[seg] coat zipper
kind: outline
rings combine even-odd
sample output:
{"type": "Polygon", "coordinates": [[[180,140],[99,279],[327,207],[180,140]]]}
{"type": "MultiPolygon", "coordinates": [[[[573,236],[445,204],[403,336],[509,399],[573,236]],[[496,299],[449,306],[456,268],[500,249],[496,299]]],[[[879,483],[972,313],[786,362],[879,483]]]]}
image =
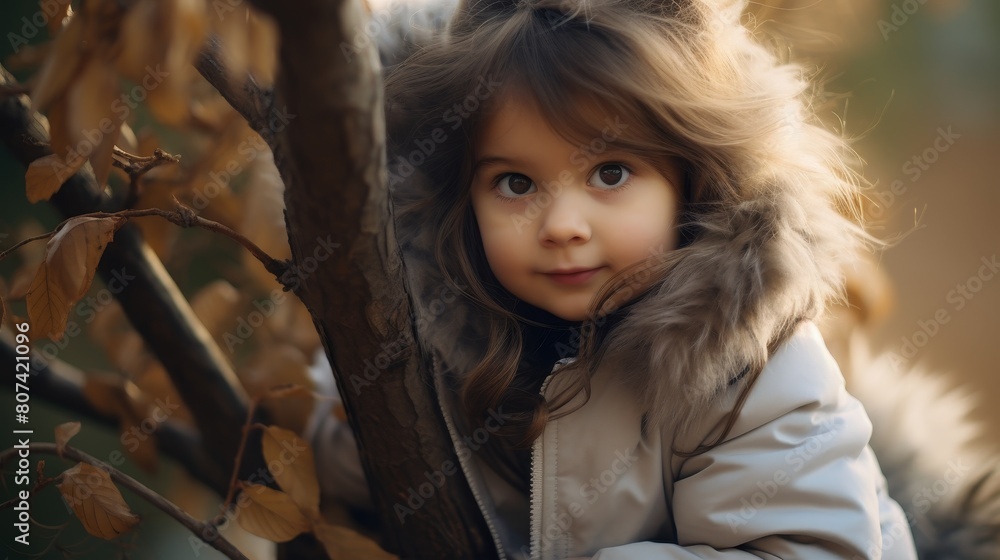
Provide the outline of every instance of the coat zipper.
{"type": "MultiPolygon", "coordinates": [[[[508,560],[503,545],[496,529],[494,521],[487,512],[479,490],[470,475],[471,469],[462,455],[458,452],[457,457],[461,468],[479,509],[485,520],[498,555],[499,560],[508,560]]],[[[459,443],[456,429],[446,405],[440,378],[437,374],[440,365],[436,356],[432,356],[433,368],[438,404],[444,418],[453,445],[457,451],[459,443]]]]}
{"type": "MultiPolygon", "coordinates": [[[[533,442],[531,460],[531,481],[530,490],[531,500],[529,516],[530,524],[530,532],[529,536],[531,560],[541,560],[541,546],[542,502],[543,464],[543,456],[542,441],[544,437],[544,427],[543,434],[533,442]]],[[[577,358],[564,358],[557,361],[552,370],[543,382],[539,390],[540,395],[544,398],[546,389],[554,374],[559,368],[567,363],[575,360],[577,358]]]]}

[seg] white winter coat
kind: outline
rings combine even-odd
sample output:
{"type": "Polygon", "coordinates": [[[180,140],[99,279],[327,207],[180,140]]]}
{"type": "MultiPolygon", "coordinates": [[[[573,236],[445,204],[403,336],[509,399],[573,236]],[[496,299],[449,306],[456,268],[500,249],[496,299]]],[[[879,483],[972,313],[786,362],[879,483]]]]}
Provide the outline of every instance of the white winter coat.
{"type": "MultiPolygon", "coordinates": [[[[490,421],[465,442],[452,430],[461,462],[496,542],[508,558],[557,559],[581,556],[604,560],[621,559],[879,559],[908,560],[916,557],[906,520],[898,504],[886,495],[884,478],[869,446],[872,425],[860,403],[845,391],[843,379],[814,324],[805,321],[767,363],[727,438],[710,451],[685,459],[669,452],[668,448],[691,449],[714,438],[737,391],[719,399],[694,430],[675,435],[651,426],[644,435],[635,395],[611,368],[600,369],[592,379],[592,396],[583,407],[565,417],[550,421],[533,447],[531,497],[520,494],[468,451],[495,429],[490,421]]],[[[367,502],[366,487],[349,427],[327,414],[313,436],[324,490],[361,506],[367,502]]],[[[563,378],[551,375],[542,389],[547,395],[559,390],[563,378]]],[[[419,510],[419,491],[404,506],[419,510]]]]}

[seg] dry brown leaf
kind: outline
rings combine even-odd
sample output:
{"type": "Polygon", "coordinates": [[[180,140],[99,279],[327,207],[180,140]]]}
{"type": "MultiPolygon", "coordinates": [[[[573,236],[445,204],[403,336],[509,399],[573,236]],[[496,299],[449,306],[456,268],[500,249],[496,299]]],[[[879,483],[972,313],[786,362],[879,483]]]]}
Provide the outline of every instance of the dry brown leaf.
{"type": "Polygon", "coordinates": [[[28,290],[31,286],[31,282],[35,279],[35,274],[38,270],[38,265],[26,265],[20,268],[14,273],[14,277],[10,281],[10,292],[6,296],[13,300],[18,299],[24,299],[24,296],[28,295],[28,290]]]}
{"type": "Polygon", "coordinates": [[[72,437],[73,437],[81,430],[81,423],[77,421],[68,422],[58,425],[55,429],[55,441],[57,448],[57,454],[61,457],[66,445],[72,437]]]}
{"type": "Polygon", "coordinates": [[[55,10],[52,14],[48,14],[47,26],[50,36],[55,36],[62,28],[66,19],[72,15],[71,0],[54,0],[53,4],[49,4],[43,0],[43,8],[49,10],[50,6],[54,6],[55,10]]]}
{"type": "Polygon", "coordinates": [[[84,46],[84,21],[79,17],[73,17],[55,39],[51,50],[45,64],[39,72],[37,80],[31,95],[33,111],[43,111],[56,99],[62,95],[77,74],[87,50],[84,46]]]}
{"type": "MultiPolygon", "coordinates": [[[[174,126],[185,124],[190,118],[190,98],[188,90],[193,77],[192,64],[199,52],[207,35],[206,12],[207,3],[201,0],[157,0],[152,14],[154,25],[161,29],[157,38],[159,45],[152,48],[154,57],[146,62],[163,66],[163,77],[158,79],[156,86],[149,90],[146,102],[148,107],[160,122],[174,126]]],[[[149,27],[140,28],[139,33],[148,33],[149,27]]]]}
{"type": "Polygon", "coordinates": [[[48,336],[55,339],[61,338],[72,305],[84,295],[90,287],[97,265],[106,246],[113,238],[114,232],[125,222],[125,218],[115,217],[107,218],[77,217],[67,221],[47,243],[45,259],[39,268],[26,296],[29,317],[38,336],[48,336]]]}
{"type": "Polygon", "coordinates": [[[262,437],[262,450],[269,470],[279,485],[308,518],[314,520],[319,518],[319,503],[320,491],[317,477],[313,451],[307,442],[298,437],[295,433],[276,426],[268,426],[264,431],[262,437]]]}
{"type": "MultiPolygon", "coordinates": [[[[274,313],[267,319],[266,326],[276,340],[290,344],[301,351],[306,356],[313,356],[321,344],[316,327],[308,310],[299,298],[287,293],[285,298],[277,305],[274,313]]],[[[271,294],[282,293],[272,291],[271,294]]]]}
{"type": "Polygon", "coordinates": [[[216,10],[216,15],[215,29],[220,38],[223,60],[230,79],[233,83],[240,84],[244,82],[248,67],[248,54],[250,50],[248,32],[246,23],[249,13],[249,8],[242,4],[235,4],[224,10],[216,10]]]}
{"type": "Polygon", "coordinates": [[[48,200],[60,189],[62,185],[80,169],[86,160],[82,157],[73,157],[68,163],[59,155],[53,153],[35,160],[29,165],[25,177],[27,199],[32,203],[48,200]]]}
{"type": "Polygon", "coordinates": [[[70,144],[69,157],[77,156],[90,159],[99,185],[104,185],[111,168],[111,156],[114,144],[117,140],[125,112],[113,109],[126,106],[115,103],[115,99],[120,95],[119,80],[113,66],[107,61],[97,56],[93,56],[84,65],[79,76],[70,87],[67,95],[68,109],[67,128],[70,144]]]}
{"type": "Polygon", "coordinates": [[[109,376],[90,375],[86,378],[82,392],[89,403],[104,414],[118,418],[121,432],[120,441],[127,455],[146,472],[154,472],[158,465],[158,455],[154,430],[159,426],[153,414],[153,407],[142,390],[134,383],[128,380],[109,376]]]}
{"type": "Polygon", "coordinates": [[[210,283],[197,292],[191,299],[191,307],[197,317],[217,342],[221,343],[223,334],[235,324],[240,310],[241,298],[239,291],[227,281],[220,279],[210,283]]]}
{"type": "Polygon", "coordinates": [[[314,525],[313,530],[314,535],[323,545],[330,560],[353,560],[362,558],[366,560],[394,560],[398,557],[385,551],[373,540],[349,528],[321,522],[314,525]]]}
{"type": "Polygon", "coordinates": [[[247,24],[248,45],[249,49],[248,56],[249,69],[258,82],[265,86],[273,84],[275,71],[277,66],[278,38],[278,28],[271,18],[251,8],[247,24]]]}
{"type": "Polygon", "coordinates": [[[109,540],[113,539],[126,532],[138,523],[140,518],[131,511],[107,472],[86,463],[79,463],[62,474],[62,481],[57,486],[64,499],[89,533],[94,536],[109,540]]]}
{"type": "MultiPolygon", "coordinates": [[[[133,154],[138,153],[138,139],[134,131],[128,124],[123,122],[121,125],[119,135],[118,146],[125,151],[133,154]]],[[[148,152],[141,152],[144,153],[152,153],[152,151],[148,152]]]]}
{"type": "MultiPolygon", "coordinates": [[[[292,384],[299,385],[312,389],[313,383],[309,376],[309,364],[304,354],[293,346],[286,344],[262,344],[237,372],[241,380],[251,397],[265,396],[274,386],[292,384]]],[[[301,433],[311,415],[315,405],[312,396],[291,396],[281,399],[266,399],[262,405],[276,425],[301,433]]],[[[238,347],[231,341],[236,340],[234,333],[228,333],[223,337],[230,342],[227,347],[238,347]]],[[[243,334],[237,327],[233,332],[243,334]]]]}
{"type": "Polygon", "coordinates": [[[237,520],[242,528],[257,536],[277,542],[285,542],[310,529],[309,521],[288,494],[261,485],[251,484],[242,484],[242,492],[239,502],[241,508],[237,520]]]}
{"type": "MultiPolygon", "coordinates": [[[[286,259],[291,257],[284,216],[284,185],[273,159],[273,155],[263,142],[257,145],[256,141],[247,145],[255,149],[253,162],[249,167],[249,177],[243,189],[242,198],[244,209],[243,218],[238,231],[252,241],[266,253],[277,259],[286,259]]],[[[244,266],[261,286],[267,290],[280,289],[280,285],[272,273],[268,272],[258,260],[247,252],[243,254],[244,266]]]]}
{"type": "MultiPolygon", "coordinates": [[[[141,232],[145,241],[162,261],[167,262],[170,258],[181,230],[169,221],[154,216],[135,218],[134,222],[141,232]]],[[[152,170],[145,177],[135,209],[159,208],[167,210],[175,209],[174,194],[177,187],[169,180],[160,180],[161,174],[157,172],[171,166],[161,166],[152,170]]],[[[146,150],[138,153],[152,153],[146,150]]]]}

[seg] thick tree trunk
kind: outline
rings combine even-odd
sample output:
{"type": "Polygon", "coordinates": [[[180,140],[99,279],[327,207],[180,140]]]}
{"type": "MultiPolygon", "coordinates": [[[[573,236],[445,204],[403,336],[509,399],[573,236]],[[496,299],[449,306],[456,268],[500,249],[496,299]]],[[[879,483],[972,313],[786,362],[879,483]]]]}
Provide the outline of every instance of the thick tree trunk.
{"type": "Polygon", "coordinates": [[[386,184],[382,88],[379,65],[374,46],[346,60],[342,53],[364,29],[367,18],[359,0],[282,2],[259,0],[255,3],[276,18],[281,32],[279,81],[270,123],[277,162],[285,183],[286,220],[295,268],[284,284],[292,286],[311,312],[331,362],[358,444],[372,496],[383,524],[384,547],[406,558],[496,558],[496,553],[483,518],[463,476],[453,476],[411,516],[397,515],[412,493],[428,480],[426,475],[458,462],[434,396],[427,360],[417,346],[399,249],[394,234],[386,184]],[[358,388],[349,381],[363,374],[371,383],[358,388]],[[369,364],[384,364],[384,368],[373,371],[369,364]]]}

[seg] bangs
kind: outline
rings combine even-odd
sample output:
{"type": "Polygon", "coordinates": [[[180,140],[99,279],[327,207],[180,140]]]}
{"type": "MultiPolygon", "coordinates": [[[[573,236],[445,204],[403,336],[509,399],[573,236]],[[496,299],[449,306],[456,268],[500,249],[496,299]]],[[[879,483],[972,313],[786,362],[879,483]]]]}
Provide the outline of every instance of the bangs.
{"type": "Polygon", "coordinates": [[[510,21],[507,25],[519,25],[510,35],[510,43],[502,47],[506,52],[499,74],[504,84],[501,94],[484,108],[484,117],[496,109],[501,98],[512,97],[536,104],[554,131],[589,155],[597,156],[604,151],[624,151],[644,158],[656,166],[665,159],[680,154],[676,135],[660,127],[661,119],[654,117],[660,111],[643,103],[649,96],[643,93],[655,87],[638,49],[623,43],[620,39],[583,20],[567,18],[552,10],[538,10],[528,16],[528,21],[510,21]]]}

